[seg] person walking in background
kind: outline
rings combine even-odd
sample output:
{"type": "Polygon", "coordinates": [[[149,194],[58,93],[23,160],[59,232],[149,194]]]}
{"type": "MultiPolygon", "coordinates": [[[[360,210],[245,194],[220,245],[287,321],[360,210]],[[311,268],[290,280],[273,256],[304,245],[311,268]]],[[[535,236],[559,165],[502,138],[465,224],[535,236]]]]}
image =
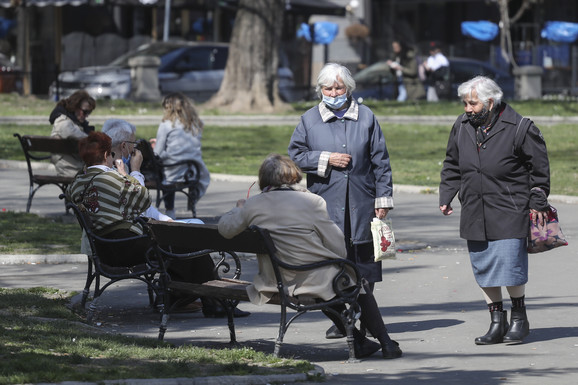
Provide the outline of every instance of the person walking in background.
{"type": "MultiPolygon", "coordinates": [[[[96,107],[96,101],[85,90],[80,90],[75,92],[69,97],[58,102],[49,117],[50,124],[53,125],[51,136],[64,139],[73,138],[81,139],[86,137],[90,132],[94,131],[94,127],[89,125],[87,118],[96,107]]],[[[53,154],[50,161],[55,165],[57,175],[74,177],[82,169],[84,165],[80,157],[71,155],[53,154]]]]}
{"type": "Polygon", "coordinates": [[[483,76],[478,76],[460,85],[458,89],[458,96],[463,101],[465,112],[456,120],[451,131],[441,174],[439,208],[444,215],[451,215],[453,211],[451,202],[458,192],[461,205],[460,237],[466,239],[474,276],[484,295],[491,317],[491,323],[487,334],[476,338],[475,343],[479,345],[495,344],[505,342],[522,342],[530,332],[525,303],[525,286],[528,280],[527,234],[529,230],[530,212],[541,224],[547,217],[548,204],[547,199],[550,189],[549,163],[545,141],[539,129],[532,122],[518,150],[514,145],[519,127],[529,122],[502,101],[503,92],[493,80],[483,76]],[[502,289],[505,285],[512,303],[510,324],[507,320],[507,312],[503,310],[502,289]]]}
{"type": "Polygon", "coordinates": [[[447,77],[449,73],[449,62],[445,55],[441,51],[441,49],[437,42],[431,42],[429,46],[429,57],[420,65],[419,70],[420,78],[426,85],[427,90],[426,97],[428,102],[437,102],[442,94],[446,95],[449,91],[449,85],[447,77]]]}
{"type": "MultiPolygon", "coordinates": [[[[201,140],[203,129],[203,123],[199,117],[192,101],[181,93],[174,93],[166,96],[162,103],[164,110],[162,120],[159,126],[153,148],[155,153],[159,155],[164,164],[172,164],[192,160],[197,164],[200,177],[194,195],[199,199],[204,195],[210,182],[210,174],[202,159],[201,140]]],[[[192,173],[197,172],[186,163],[182,163],[173,167],[165,168],[165,183],[183,182],[189,179],[193,179],[192,173]]],[[[177,215],[174,210],[175,193],[165,195],[164,201],[167,215],[173,218],[177,215]]]]}
{"type": "Polygon", "coordinates": [[[414,101],[420,99],[425,96],[424,88],[418,76],[418,66],[414,50],[409,48],[400,40],[394,40],[392,43],[392,53],[391,57],[387,62],[396,81],[398,93],[396,100],[402,102],[408,100],[414,101]]]}
{"type": "MultiPolygon", "coordinates": [[[[242,199],[237,202],[237,206],[220,218],[218,225],[219,232],[226,238],[231,239],[250,226],[254,225],[268,229],[277,248],[279,258],[284,262],[294,265],[308,264],[331,259],[346,258],[347,254],[341,230],[329,217],[325,201],[319,196],[311,193],[298,185],[302,177],[301,170],[286,156],[272,154],[265,159],[259,170],[259,186],[262,192],[246,200],[242,199]]],[[[365,280],[363,281],[365,292],[359,295],[358,300],[361,310],[361,320],[371,333],[380,343],[378,344],[364,337],[358,330],[353,329],[355,358],[363,358],[371,355],[381,348],[383,358],[392,359],[402,357],[402,352],[397,342],[392,340],[389,336],[375,300],[365,280]]],[[[287,288],[290,296],[308,295],[330,301],[336,295],[332,279],[339,269],[333,265],[324,268],[305,272],[292,272],[282,269],[284,280],[291,283],[287,288]]],[[[267,302],[278,290],[275,277],[268,259],[258,257],[259,271],[254,280],[247,290],[251,302],[259,305],[267,302]]],[[[329,312],[324,313],[333,320],[342,334],[346,333],[340,318],[336,317],[329,312]]],[[[345,309],[345,305],[340,305],[333,309],[339,313],[345,309]]]]}
{"type": "MultiPolygon", "coordinates": [[[[334,62],[324,65],[318,76],[316,90],[321,102],[303,114],[300,122],[292,135],[288,149],[289,156],[307,175],[307,189],[325,199],[329,216],[338,226],[343,233],[348,259],[357,264],[361,274],[369,283],[369,287],[372,292],[375,282],[382,281],[382,263],[374,261],[373,243],[370,224],[373,217],[385,218],[389,210],[393,208],[392,174],[387,147],[381,128],[375,116],[367,106],[358,104],[351,96],[356,84],[347,68],[334,62]]],[[[333,326],[327,333],[327,338],[338,338],[344,336],[333,326]]]]}

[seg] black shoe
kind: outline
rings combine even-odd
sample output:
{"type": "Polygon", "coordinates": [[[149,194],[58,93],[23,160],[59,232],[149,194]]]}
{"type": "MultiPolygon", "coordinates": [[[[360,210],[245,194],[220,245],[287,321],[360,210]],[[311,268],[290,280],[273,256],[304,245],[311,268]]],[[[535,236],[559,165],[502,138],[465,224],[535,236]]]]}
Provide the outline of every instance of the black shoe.
{"type": "Polygon", "coordinates": [[[520,309],[512,309],[511,316],[510,325],[509,329],[503,338],[503,342],[508,343],[521,343],[525,337],[529,335],[529,324],[526,313],[526,308],[520,309]]]}
{"type": "Polygon", "coordinates": [[[491,322],[490,327],[487,333],[483,336],[477,337],[475,340],[475,344],[480,345],[486,345],[502,343],[504,341],[504,337],[508,330],[507,313],[506,311],[494,311],[490,312],[491,316],[491,322]]]}
{"type": "Polygon", "coordinates": [[[383,346],[382,347],[382,354],[384,359],[392,359],[399,358],[401,357],[403,353],[401,349],[399,348],[399,344],[395,341],[394,340],[390,340],[383,346]]]}
{"type": "Polygon", "coordinates": [[[336,339],[345,338],[343,337],[347,336],[340,332],[336,325],[332,325],[326,332],[326,339],[336,339]]]}
{"type": "MultiPolygon", "coordinates": [[[[220,306],[208,307],[203,306],[202,312],[205,318],[223,318],[227,317],[227,313],[224,307],[220,306]]],[[[234,318],[240,318],[249,316],[252,313],[245,311],[243,311],[235,307],[233,314],[234,318]]]]}
{"type": "Polygon", "coordinates": [[[370,340],[363,336],[359,335],[355,336],[354,343],[354,350],[355,358],[364,358],[372,355],[381,349],[381,345],[378,343],[370,340]]]}

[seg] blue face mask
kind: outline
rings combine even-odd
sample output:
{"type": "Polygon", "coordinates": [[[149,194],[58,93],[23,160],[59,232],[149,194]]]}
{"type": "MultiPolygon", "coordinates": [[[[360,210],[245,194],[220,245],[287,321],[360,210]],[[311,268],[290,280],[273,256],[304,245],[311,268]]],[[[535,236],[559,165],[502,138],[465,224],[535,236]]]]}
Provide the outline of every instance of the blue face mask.
{"type": "Polygon", "coordinates": [[[128,157],[122,156],[122,160],[125,165],[125,169],[128,171],[130,171],[130,163],[131,155],[129,152],[128,157]]]}
{"type": "Polygon", "coordinates": [[[343,94],[334,98],[323,95],[323,101],[329,108],[334,110],[340,108],[346,103],[348,98],[347,94],[343,94]]]}

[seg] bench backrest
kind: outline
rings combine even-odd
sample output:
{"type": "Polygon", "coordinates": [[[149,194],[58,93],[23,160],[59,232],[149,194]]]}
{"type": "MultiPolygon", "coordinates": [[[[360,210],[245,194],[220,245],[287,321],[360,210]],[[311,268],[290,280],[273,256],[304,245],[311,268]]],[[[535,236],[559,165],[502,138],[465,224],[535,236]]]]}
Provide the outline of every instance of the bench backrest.
{"type": "Polygon", "coordinates": [[[150,220],[149,225],[157,241],[161,244],[170,244],[171,246],[192,251],[197,251],[209,249],[216,251],[230,251],[261,254],[268,254],[270,250],[263,237],[256,229],[248,229],[231,239],[227,239],[218,233],[217,225],[205,224],[188,224],[176,222],[166,222],[150,220]]]}
{"type": "Polygon", "coordinates": [[[14,135],[19,139],[26,156],[35,159],[39,158],[41,156],[30,153],[48,153],[71,154],[78,154],[78,140],[74,138],[70,138],[64,139],[56,137],[28,135],[21,136],[15,133],[14,135]]]}
{"type": "Polygon", "coordinates": [[[232,254],[233,258],[236,252],[263,254],[269,257],[274,272],[281,303],[295,310],[306,310],[324,307],[323,305],[315,304],[306,305],[299,300],[288,295],[283,278],[282,269],[305,272],[325,268],[329,266],[338,267],[338,272],[331,281],[337,297],[325,303],[338,303],[355,301],[361,287],[361,280],[358,268],[354,263],[346,259],[328,259],[304,265],[291,265],[279,259],[274,243],[267,229],[252,226],[231,239],[227,239],[219,234],[217,225],[199,224],[185,224],[177,222],[164,222],[149,220],[148,228],[159,245],[168,245],[179,248],[184,248],[201,253],[216,251],[232,254]],[[343,288],[353,285],[352,290],[343,288]]]}

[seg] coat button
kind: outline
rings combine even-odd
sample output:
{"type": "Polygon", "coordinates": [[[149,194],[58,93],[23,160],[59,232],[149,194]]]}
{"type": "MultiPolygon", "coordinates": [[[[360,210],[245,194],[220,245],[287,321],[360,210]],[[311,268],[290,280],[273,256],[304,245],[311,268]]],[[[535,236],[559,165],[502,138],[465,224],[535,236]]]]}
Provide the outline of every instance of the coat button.
{"type": "Polygon", "coordinates": [[[487,145],[486,147],[486,144],[483,144],[482,147],[484,149],[486,149],[487,145]]]}
{"type": "Polygon", "coordinates": [[[342,144],[342,147],[345,148],[346,146],[346,144],[342,144]]]}

